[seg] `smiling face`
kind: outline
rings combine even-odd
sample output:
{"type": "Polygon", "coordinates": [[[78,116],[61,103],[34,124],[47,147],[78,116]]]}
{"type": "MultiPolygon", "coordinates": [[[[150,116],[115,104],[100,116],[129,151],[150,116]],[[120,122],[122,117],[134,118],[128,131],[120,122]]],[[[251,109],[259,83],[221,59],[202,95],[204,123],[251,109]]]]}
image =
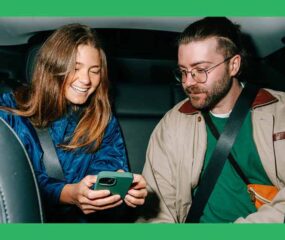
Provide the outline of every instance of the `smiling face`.
{"type": "Polygon", "coordinates": [[[94,93],[98,86],[100,82],[101,76],[101,60],[99,50],[89,45],[79,45],[77,50],[75,67],[74,70],[69,73],[66,81],[64,90],[65,94],[65,98],[71,103],[77,105],[81,105],[85,103],[88,99],[90,95],[94,93]]]}
{"type": "MultiPolygon", "coordinates": [[[[191,76],[191,74],[187,74],[187,78],[182,84],[184,90],[188,96],[193,106],[198,109],[213,108],[226,97],[232,87],[233,77],[236,73],[236,70],[232,72],[230,65],[232,61],[234,62],[233,58],[227,62],[223,63],[207,72],[208,77],[206,83],[197,83],[191,76]]],[[[225,56],[218,49],[218,43],[216,38],[212,37],[203,40],[195,41],[185,44],[180,44],[178,52],[178,64],[180,69],[190,71],[194,68],[199,69],[208,69],[219,63],[223,62],[225,60],[225,56]]]]}

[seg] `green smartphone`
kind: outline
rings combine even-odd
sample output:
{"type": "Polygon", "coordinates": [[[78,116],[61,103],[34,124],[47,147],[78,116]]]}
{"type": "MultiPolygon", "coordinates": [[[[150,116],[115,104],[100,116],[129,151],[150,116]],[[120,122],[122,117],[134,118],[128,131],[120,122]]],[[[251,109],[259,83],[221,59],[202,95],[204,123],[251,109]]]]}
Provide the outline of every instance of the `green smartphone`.
{"type": "Polygon", "coordinates": [[[119,194],[121,197],[123,199],[127,193],[133,181],[133,174],[129,172],[119,172],[103,171],[98,174],[96,183],[94,186],[94,190],[110,190],[110,191],[112,195],[119,194]]]}

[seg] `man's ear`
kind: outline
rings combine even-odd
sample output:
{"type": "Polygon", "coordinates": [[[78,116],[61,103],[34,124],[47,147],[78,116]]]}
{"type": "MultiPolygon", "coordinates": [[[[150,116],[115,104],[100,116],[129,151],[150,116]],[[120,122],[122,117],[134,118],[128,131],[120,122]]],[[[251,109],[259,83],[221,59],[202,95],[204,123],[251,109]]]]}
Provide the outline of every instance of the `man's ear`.
{"type": "Polygon", "coordinates": [[[230,61],[229,66],[229,73],[231,77],[235,77],[238,73],[241,65],[241,56],[237,54],[238,55],[233,56],[230,61]]]}

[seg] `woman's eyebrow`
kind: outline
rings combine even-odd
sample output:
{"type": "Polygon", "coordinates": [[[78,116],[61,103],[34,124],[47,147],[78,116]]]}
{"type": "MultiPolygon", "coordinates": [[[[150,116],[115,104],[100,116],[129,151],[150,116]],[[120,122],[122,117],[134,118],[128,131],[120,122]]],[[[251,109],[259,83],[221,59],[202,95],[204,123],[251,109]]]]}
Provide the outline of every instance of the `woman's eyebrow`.
{"type": "MultiPolygon", "coordinates": [[[[92,65],[91,68],[100,68],[102,66],[98,65],[92,65]]],[[[76,61],[76,65],[85,65],[83,63],[77,62],[76,61]]]]}

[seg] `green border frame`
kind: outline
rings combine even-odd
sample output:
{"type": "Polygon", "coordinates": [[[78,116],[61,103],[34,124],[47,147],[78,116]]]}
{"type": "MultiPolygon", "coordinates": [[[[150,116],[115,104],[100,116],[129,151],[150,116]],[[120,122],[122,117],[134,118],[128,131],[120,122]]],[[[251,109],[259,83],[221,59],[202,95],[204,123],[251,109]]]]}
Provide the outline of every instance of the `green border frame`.
{"type": "MultiPolygon", "coordinates": [[[[2,0],[0,10],[0,17],[47,16],[81,16],[86,17],[90,16],[131,17],[165,16],[223,16],[285,16],[285,4],[284,0],[273,0],[269,1],[255,0],[179,0],[172,1],[166,0],[83,0],[49,0],[45,1],[39,0],[6,0],[2,0]]],[[[242,240],[251,239],[266,240],[274,238],[278,238],[282,239],[285,234],[285,225],[281,224],[202,224],[198,225],[180,224],[68,224],[0,224],[0,239],[38,239],[42,240],[67,239],[85,240],[90,239],[117,239],[129,239],[140,240],[151,239],[158,240],[177,239],[210,240],[214,239],[221,240],[242,240]]]]}
{"type": "Polygon", "coordinates": [[[269,1],[259,0],[171,0],[87,0],[45,0],[5,0],[1,1],[0,16],[114,16],[187,16],[211,16],[215,15],[240,16],[285,16],[285,10],[280,6],[284,6],[284,0],[273,0],[269,1]]]}
{"type": "Polygon", "coordinates": [[[0,233],[1,239],[54,240],[54,239],[83,240],[92,239],[96,240],[98,239],[107,240],[111,239],[116,240],[123,239],[142,240],[151,239],[158,240],[179,239],[202,240],[245,240],[249,239],[266,240],[278,238],[282,239],[285,228],[283,224],[5,224],[0,226],[0,233]]]}

